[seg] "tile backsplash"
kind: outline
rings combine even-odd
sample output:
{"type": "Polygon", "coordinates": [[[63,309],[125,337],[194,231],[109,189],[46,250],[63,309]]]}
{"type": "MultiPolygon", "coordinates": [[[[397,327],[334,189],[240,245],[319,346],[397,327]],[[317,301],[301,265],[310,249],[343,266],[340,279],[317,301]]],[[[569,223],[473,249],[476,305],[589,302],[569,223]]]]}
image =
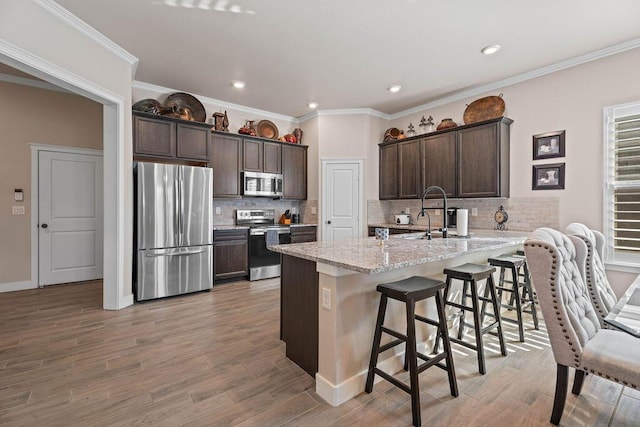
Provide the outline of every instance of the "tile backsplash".
{"type": "Polygon", "coordinates": [[[238,209],[274,209],[277,222],[278,217],[288,209],[293,213],[300,213],[302,223],[317,223],[317,200],[298,201],[286,200],[274,200],[270,198],[264,198],[256,197],[254,198],[232,199],[213,199],[214,215],[213,221],[215,225],[231,225],[235,224],[235,211],[238,209]],[[215,213],[219,207],[220,213],[215,213]],[[314,207],[316,213],[312,212],[314,207]]]}
{"type": "MultiPolygon", "coordinates": [[[[506,226],[508,230],[519,231],[530,231],[543,226],[559,229],[559,199],[555,197],[548,197],[544,198],[519,198],[497,199],[448,199],[448,206],[469,209],[469,228],[488,229],[493,229],[496,224],[493,218],[494,213],[502,205],[509,216],[506,226]],[[472,207],[478,210],[477,216],[472,216],[472,207]]],[[[368,213],[368,223],[394,223],[394,214],[410,213],[412,223],[427,226],[427,219],[423,217],[416,219],[421,207],[421,201],[417,199],[408,199],[406,200],[369,200],[367,205],[368,213]]],[[[430,211],[432,227],[442,226],[442,211],[430,211]]],[[[427,208],[442,207],[442,200],[430,200],[425,203],[427,208]]]]}

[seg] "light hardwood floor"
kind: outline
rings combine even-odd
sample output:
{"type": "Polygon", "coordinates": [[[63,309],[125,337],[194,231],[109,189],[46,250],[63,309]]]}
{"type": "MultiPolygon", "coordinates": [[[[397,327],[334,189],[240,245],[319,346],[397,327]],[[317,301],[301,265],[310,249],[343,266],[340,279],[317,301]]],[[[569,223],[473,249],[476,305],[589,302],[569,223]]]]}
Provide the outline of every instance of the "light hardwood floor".
{"type": "MultiPolygon", "coordinates": [[[[373,393],[364,393],[337,408],[327,405],[314,392],[314,380],[284,356],[284,345],[279,339],[279,280],[240,282],[216,286],[213,291],[138,304],[117,312],[102,310],[102,282],[53,286],[38,290],[0,294],[0,426],[99,426],[103,425],[206,426],[405,426],[411,424],[410,396],[383,381],[375,385],[373,393]]],[[[517,342],[516,325],[506,325],[509,356],[500,357],[496,343],[489,340],[488,374],[478,375],[475,354],[456,346],[455,360],[460,396],[451,398],[445,372],[433,367],[420,375],[423,426],[549,426],[555,379],[555,365],[544,331],[527,330],[525,344],[517,342]]],[[[562,426],[640,426],[640,393],[597,377],[587,376],[580,398],[569,394],[562,426]]]]}

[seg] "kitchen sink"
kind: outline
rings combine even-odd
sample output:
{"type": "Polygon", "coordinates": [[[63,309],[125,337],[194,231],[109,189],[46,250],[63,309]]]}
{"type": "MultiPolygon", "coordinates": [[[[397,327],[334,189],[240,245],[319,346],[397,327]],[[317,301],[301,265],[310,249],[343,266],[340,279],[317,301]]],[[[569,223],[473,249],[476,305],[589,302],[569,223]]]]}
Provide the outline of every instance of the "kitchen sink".
{"type": "MultiPolygon", "coordinates": [[[[401,235],[401,237],[399,238],[410,240],[427,240],[427,238],[426,233],[421,233],[419,234],[413,234],[401,235]]],[[[442,238],[442,232],[438,231],[432,231],[431,233],[432,239],[437,239],[442,238]]],[[[450,238],[456,238],[458,237],[456,233],[454,232],[449,231],[447,235],[449,239],[450,238]]]]}

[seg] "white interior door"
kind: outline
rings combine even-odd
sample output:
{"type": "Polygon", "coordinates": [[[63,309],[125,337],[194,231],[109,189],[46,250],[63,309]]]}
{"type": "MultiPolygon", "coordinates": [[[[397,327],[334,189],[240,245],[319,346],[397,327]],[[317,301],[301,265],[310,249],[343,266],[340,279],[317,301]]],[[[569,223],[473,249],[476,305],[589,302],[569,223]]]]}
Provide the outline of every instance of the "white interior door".
{"type": "Polygon", "coordinates": [[[40,151],[38,159],[38,222],[39,286],[98,279],[103,277],[103,218],[102,193],[103,165],[101,156],[60,152],[40,151]]]}
{"type": "Polygon", "coordinates": [[[359,237],[361,233],[362,201],[362,192],[361,179],[362,163],[358,161],[323,161],[323,175],[324,179],[323,186],[322,216],[323,240],[338,240],[359,237]]]}

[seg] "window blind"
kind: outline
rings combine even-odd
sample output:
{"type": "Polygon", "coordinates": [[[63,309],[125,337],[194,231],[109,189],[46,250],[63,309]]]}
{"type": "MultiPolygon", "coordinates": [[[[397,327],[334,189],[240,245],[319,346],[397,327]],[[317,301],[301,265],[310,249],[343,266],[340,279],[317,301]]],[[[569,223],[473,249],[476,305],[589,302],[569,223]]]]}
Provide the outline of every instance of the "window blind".
{"type": "Polygon", "coordinates": [[[613,124],[614,165],[613,200],[613,246],[615,251],[620,251],[636,253],[640,253],[640,114],[615,117],[613,124]]]}

